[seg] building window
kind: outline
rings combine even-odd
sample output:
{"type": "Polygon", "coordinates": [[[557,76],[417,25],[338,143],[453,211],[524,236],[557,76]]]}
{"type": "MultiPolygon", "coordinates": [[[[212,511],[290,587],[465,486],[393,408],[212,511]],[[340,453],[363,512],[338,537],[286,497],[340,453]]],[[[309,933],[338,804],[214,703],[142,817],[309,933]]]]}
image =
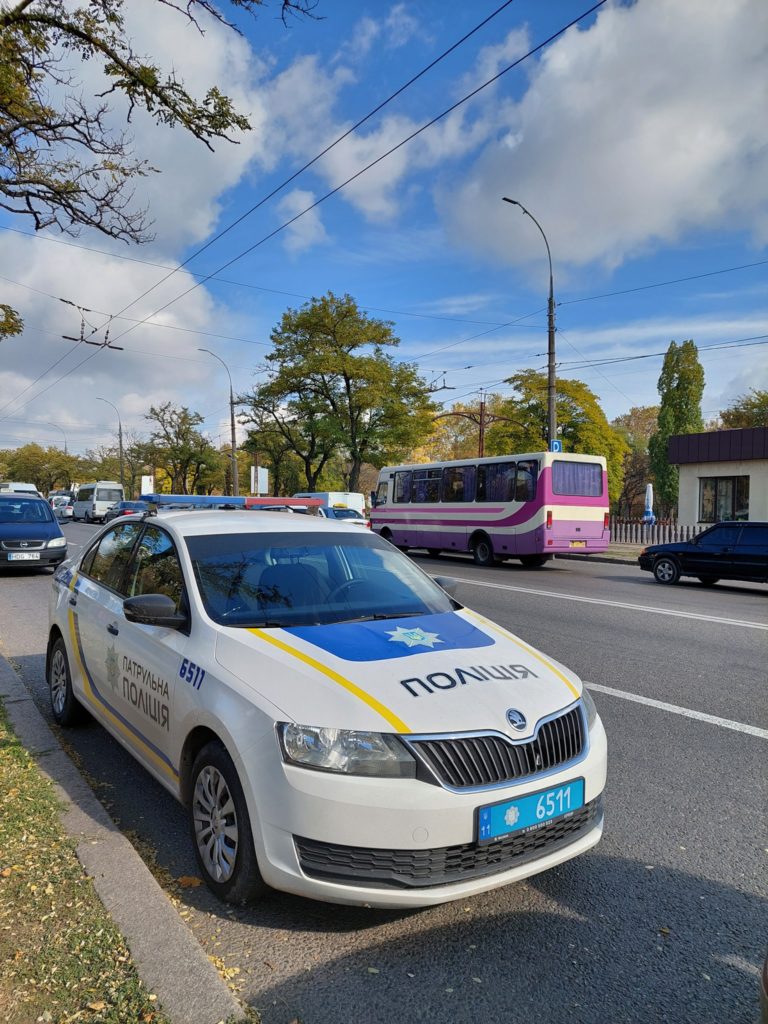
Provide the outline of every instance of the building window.
{"type": "Polygon", "coordinates": [[[699,522],[706,523],[749,519],[749,475],[743,476],[713,477],[700,478],[699,514],[699,522]]]}

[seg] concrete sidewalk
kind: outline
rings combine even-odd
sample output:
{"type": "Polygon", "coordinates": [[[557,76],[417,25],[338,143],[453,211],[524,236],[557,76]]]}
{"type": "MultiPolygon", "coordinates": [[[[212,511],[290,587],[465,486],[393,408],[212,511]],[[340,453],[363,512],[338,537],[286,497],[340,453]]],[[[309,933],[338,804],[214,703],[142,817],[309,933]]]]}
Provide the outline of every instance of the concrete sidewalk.
{"type": "Polygon", "coordinates": [[[0,655],[0,693],[14,731],[53,785],[63,806],[62,824],[76,843],[76,853],[104,905],[124,937],[138,972],[149,991],[156,993],[164,1011],[175,1024],[233,1024],[247,1019],[243,1008],[230,991],[130,842],[123,836],[64,751],[34,703],[28,691],[7,660],[0,655]]]}

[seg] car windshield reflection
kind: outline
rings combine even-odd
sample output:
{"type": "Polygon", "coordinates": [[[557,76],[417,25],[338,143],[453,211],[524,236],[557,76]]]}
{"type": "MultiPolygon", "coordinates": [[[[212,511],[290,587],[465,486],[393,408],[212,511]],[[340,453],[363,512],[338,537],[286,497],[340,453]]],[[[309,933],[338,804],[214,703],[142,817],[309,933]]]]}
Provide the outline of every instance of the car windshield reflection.
{"type": "Polygon", "coordinates": [[[456,607],[444,591],[398,550],[376,536],[361,532],[360,538],[342,535],[324,537],[314,533],[251,533],[188,537],[187,544],[198,586],[207,614],[219,624],[244,627],[292,627],[441,613],[456,607]]]}

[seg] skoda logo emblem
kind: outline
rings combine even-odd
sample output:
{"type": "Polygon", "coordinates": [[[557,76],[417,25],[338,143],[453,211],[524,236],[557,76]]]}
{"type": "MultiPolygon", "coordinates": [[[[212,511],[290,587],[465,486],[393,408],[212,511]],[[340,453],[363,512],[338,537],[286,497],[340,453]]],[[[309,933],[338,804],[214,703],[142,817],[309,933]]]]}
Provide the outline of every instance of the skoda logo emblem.
{"type": "Polygon", "coordinates": [[[509,709],[506,713],[507,720],[512,727],[518,731],[522,731],[526,728],[527,722],[526,718],[519,710],[513,709],[509,709]]]}

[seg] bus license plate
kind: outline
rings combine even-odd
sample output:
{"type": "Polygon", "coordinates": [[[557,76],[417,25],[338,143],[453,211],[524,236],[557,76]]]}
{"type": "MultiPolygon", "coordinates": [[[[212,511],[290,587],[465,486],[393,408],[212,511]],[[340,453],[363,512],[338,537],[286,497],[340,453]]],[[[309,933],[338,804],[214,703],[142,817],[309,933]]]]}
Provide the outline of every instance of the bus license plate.
{"type": "Polygon", "coordinates": [[[569,815],[584,805],[584,779],[577,780],[518,798],[478,808],[478,842],[482,844],[503,839],[514,833],[534,831],[546,826],[556,819],[569,815]]]}
{"type": "Polygon", "coordinates": [[[11,553],[7,556],[9,560],[20,561],[31,561],[40,559],[40,554],[37,552],[19,552],[17,553],[11,553]]]}
{"type": "Polygon", "coordinates": [[[570,541],[570,548],[582,548],[586,547],[586,541],[580,540],[576,540],[574,541],[570,541]]]}

